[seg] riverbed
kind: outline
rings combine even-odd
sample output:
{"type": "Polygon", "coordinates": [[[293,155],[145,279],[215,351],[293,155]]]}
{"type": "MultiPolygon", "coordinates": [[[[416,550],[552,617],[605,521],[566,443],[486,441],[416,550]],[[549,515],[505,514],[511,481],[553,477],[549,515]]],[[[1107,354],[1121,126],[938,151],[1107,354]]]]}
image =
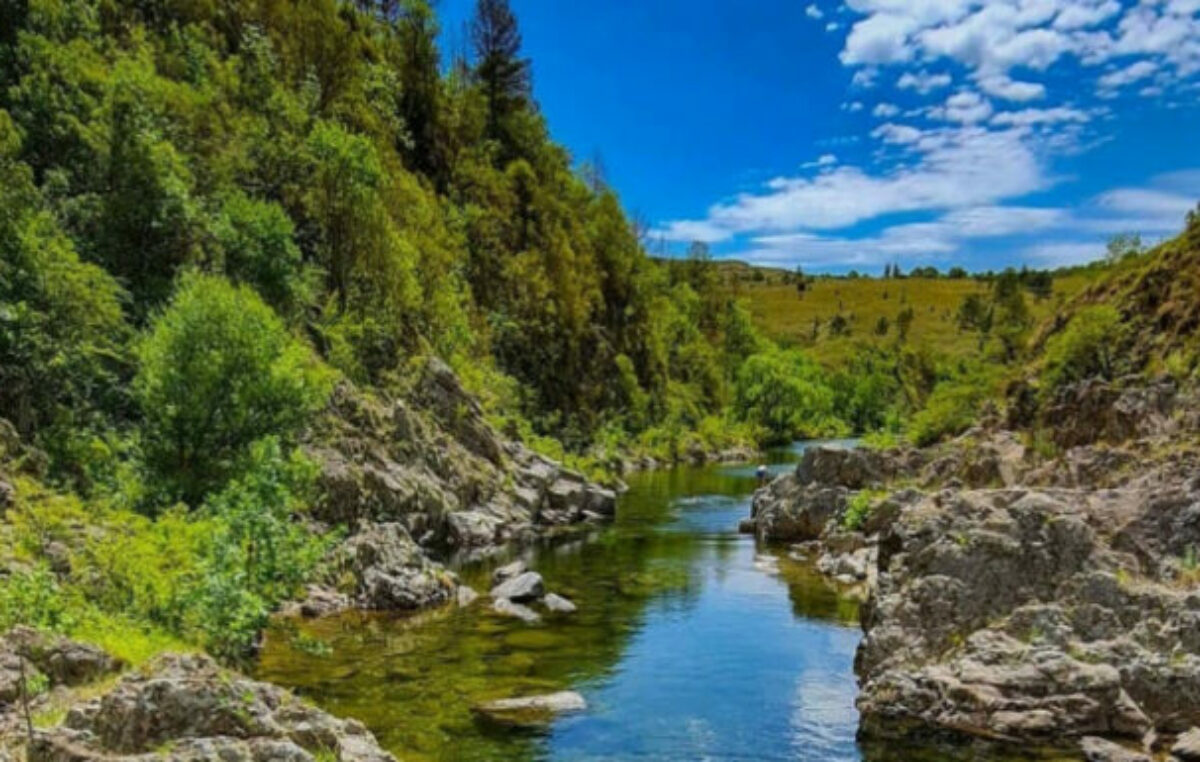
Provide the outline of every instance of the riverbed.
{"type": "MultiPolygon", "coordinates": [[[[256,676],[291,687],[333,713],[360,718],[402,760],[616,760],[620,759],[805,760],[856,760],[862,756],[856,744],[854,653],[860,636],[857,601],[841,594],[786,548],[764,548],[736,528],[747,514],[755,482],[754,467],[714,465],[635,474],[619,503],[616,521],[585,536],[550,542],[458,569],[463,581],[485,593],[492,568],[518,555],[544,576],[547,588],[576,602],[578,612],[529,624],[493,614],[485,597],[464,609],[450,607],[413,616],[352,614],[299,624],[299,632],[274,632],[268,639],[256,676]],[[535,732],[503,730],[477,722],[470,707],[483,701],[568,689],[580,692],[589,708],[535,732]]],[[[773,470],[787,469],[806,444],[775,455],[773,470]]]]}

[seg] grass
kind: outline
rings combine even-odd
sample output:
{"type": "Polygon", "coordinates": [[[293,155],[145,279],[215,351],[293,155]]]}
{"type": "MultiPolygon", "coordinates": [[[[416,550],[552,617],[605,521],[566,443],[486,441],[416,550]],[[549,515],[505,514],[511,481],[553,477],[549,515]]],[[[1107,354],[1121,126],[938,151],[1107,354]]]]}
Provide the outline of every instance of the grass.
{"type": "MultiPolygon", "coordinates": [[[[828,366],[840,365],[862,342],[889,345],[897,340],[897,315],[910,308],[914,314],[906,341],[913,346],[927,345],[954,358],[978,353],[978,334],[960,331],[955,320],[958,307],[969,293],[987,294],[988,284],[973,279],[921,278],[887,279],[815,278],[801,295],[794,284],[785,283],[783,271],[764,270],[761,280],[745,268],[727,268],[724,279],[735,296],[744,300],[757,327],[768,337],[784,345],[806,347],[815,359],[828,366]],[[830,336],[829,322],[840,313],[849,323],[849,335],[830,336]],[[882,317],[888,321],[887,333],[880,335],[875,331],[882,317]],[[820,321],[816,340],[812,339],[814,321],[820,321]]],[[[1098,277],[1098,272],[1078,271],[1054,279],[1053,296],[1043,300],[1027,299],[1036,323],[1052,315],[1060,302],[1073,296],[1098,277]]]]}

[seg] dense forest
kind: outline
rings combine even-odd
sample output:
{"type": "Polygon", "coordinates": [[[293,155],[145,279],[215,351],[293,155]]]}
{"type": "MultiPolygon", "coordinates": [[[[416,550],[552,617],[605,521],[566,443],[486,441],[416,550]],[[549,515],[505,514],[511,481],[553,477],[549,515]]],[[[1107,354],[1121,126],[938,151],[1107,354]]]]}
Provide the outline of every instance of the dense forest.
{"type": "MultiPolygon", "coordinates": [[[[600,476],[630,453],[669,460],[734,446],[784,443],[796,437],[859,433],[925,443],[965,429],[1009,381],[1037,327],[1031,304],[1047,297],[1047,278],[1012,271],[988,278],[949,318],[973,351],[951,356],[909,336],[912,308],[893,301],[872,323],[873,339],[827,363],[766,336],[700,244],[678,261],[655,261],[598,168],[578,165],[550,136],[534,97],[532,62],[522,57],[518,23],[505,0],[480,0],[470,27],[470,53],[443,61],[437,17],[426,0],[154,0],[29,0],[2,4],[0,49],[0,465],[37,509],[16,514],[7,537],[24,570],[0,582],[0,628],[23,620],[72,631],[111,632],[113,615],[231,654],[245,647],[270,610],[294,591],[330,544],[289,520],[310,500],[315,474],[296,444],[339,384],[380,395],[403,394],[421,358],[444,357],[502,432],[600,476]],[[104,521],[123,540],[92,549],[97,573],[65,587],[44,558],[55,528],[104,521]]],[[[816,329],[846,339],[852,327],[839,313],[816,329]]],[[[1061,363],[1056,382],[1080,375],[1072,360],[1061,363]]]]}

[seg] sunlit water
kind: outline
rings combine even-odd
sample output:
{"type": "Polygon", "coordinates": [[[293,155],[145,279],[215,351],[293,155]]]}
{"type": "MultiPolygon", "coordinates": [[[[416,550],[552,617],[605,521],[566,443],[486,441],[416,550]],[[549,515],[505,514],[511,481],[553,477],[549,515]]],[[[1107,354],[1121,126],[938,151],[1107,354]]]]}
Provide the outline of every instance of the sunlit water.
{"type": "MultiPolygon", "coordinates": [[[[586,537],[525,550],[530,565],[544,576],[549,590],[568,596],[580,607],[576,614],[531,625],[491,614],[484,598],[463,611],[449,608],[412,617],[349,615],[301,625],[305,634],[327,642],[331,653],[317,656],[293,648],[294,637],[277,633],[268,639],[258,676],[293,687],[333,712],[362,719],[401,759],[458,760],[698,760],[858,760],[853,657],[859,637],[856,602],[841,597],[805,564],[736,532],[738,521],[747,516],[755,480],[752,466],[687,468],[636,475],[619,503],[617,522],[586,537]],[[588,701],[588,711],[560,719],[541,733],[517,733],[485,727],[473,718],[469,708],[480,701],[565,689],[580,691],[588,701]]],[[[461,569],[462,577],[482,592],[497,561],[461,569]]]]}

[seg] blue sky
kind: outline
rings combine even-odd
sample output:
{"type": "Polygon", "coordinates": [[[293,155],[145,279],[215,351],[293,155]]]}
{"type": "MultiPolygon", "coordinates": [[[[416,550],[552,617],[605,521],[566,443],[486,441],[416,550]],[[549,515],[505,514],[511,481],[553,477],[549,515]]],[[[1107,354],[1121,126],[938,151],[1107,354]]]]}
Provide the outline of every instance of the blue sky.
{"type": "MultiPolygon", "coordinates": [[[[653,226],[657,248],[680,253],[695,238],[709,243],[716,256],[815,271],[879,271],[887,262],[986,269],[1011,265],[1054,266],[1096,259],[1111,234],[1131,230],[1152,241],[1179,231],[1185,213],[1200,197],[1200,0],[719,0],[653,0],[587,3],[558,0],[511,0],[534,68],[535,94],[554,134],[580,160],[599,155],[625,206],[653,226]]],[[[447,46],[459,37],[474,0],[441,0],[440,9],[447,46]]]]}

